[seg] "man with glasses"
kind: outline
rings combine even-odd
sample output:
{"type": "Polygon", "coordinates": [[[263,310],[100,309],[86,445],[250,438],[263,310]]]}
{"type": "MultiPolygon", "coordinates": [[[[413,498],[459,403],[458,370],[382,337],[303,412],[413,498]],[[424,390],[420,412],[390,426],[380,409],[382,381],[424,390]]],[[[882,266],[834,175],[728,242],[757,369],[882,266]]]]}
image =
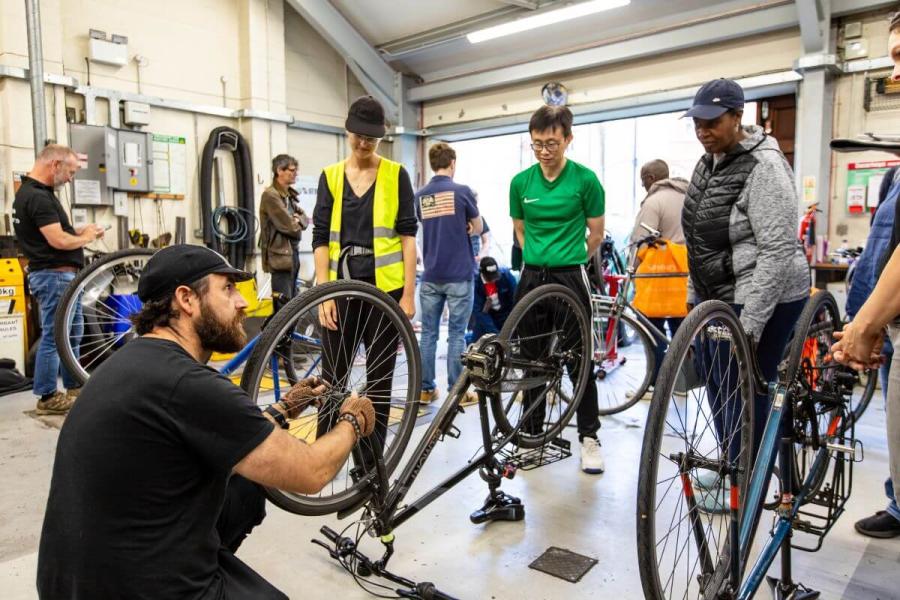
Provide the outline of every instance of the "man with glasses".
{"type": "MultiPolygon", "coordinates": [[[[588,168],[565,157],[565,152],[572,140],[572,113],[566,106],[545,106],[535,112],[530,119],[529,131],[537,163],[513,177],[510,187],[510,214],[514,223],[516,237],[523,251],[524,266],[517,292],[517,300],[539,285],[550,283],[562,284],[575,292],[591,311],[590,289],[585,268],[588,258],[598,248],[604,237],[604,191],[596,175],[588,168]]],[[[590,380],[576,412],[579,440],[582,444],[581,467],[585,473],[598,474],[603,472],[604,464],[597,435],[600,427],[596,385],[590,380]]]]}
{"type": "Polygon", "coordinates": [[[263,271],[271,273],[272,291],[281,294],[281,299],[285,301],[289,300],[295,295],[299,263],[297,249],[302,232],[308,225],[309,219],[297,202],[298,192],[292,187],[296,180],[298,171],[298,161],[288,154],[279,154],[272,161],[273,184],[264,190],[260,204],[260,240],[263,271]]]}

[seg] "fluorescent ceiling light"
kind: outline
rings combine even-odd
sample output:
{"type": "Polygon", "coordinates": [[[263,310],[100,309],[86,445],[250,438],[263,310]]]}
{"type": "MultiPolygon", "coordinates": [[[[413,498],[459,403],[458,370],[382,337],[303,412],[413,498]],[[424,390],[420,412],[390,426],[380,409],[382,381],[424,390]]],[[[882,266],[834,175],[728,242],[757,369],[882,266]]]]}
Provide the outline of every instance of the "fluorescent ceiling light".
{"type": "Polygon", "coordinates": [[[589,0],[562,8],[545,12],[472,32],[466,36],[472,44],[557,23],[582,17],[611,9],[629,5],[632,0],[589,0]]]}

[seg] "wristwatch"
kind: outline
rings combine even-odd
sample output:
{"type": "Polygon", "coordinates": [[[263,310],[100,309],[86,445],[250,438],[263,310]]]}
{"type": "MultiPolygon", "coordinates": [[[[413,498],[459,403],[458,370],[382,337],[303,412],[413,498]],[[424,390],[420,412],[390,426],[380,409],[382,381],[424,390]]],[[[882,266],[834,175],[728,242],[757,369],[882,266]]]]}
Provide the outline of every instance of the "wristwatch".
{"type": "Polygon", "coordinates": [[[288,429],[289,427],[285,414],[278,410],[274,404],[267,407],[264,411],[265,413],[269,414],[282,429],[288,429]]]}

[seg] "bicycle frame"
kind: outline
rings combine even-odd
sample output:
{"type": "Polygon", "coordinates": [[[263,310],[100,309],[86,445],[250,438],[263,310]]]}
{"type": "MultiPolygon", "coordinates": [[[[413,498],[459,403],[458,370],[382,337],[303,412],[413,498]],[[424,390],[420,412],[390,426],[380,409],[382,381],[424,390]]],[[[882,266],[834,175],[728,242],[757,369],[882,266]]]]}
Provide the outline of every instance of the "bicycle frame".
{"type": "MultiPolygon", "coordinates": [[[[458,437],[458,433],[453,433],[453,423],[457,415],[463,412],[460,405],[471,382],[469,367],[465,367],[463,372],[449,392],[447,401],[442,405],[397,480],[386,491],[378,482],[372,481],[376,489],[372,497],[373,511],[382,530],[376,532],[382,536],[390,535],[394,529],[423,509],[468,476],[484,467],[493,466],[497,454],[512,441],[517,434],[515,430],[500,439],[492,438],[486,395],[482,390],[478,392],[478,406],[483,446],[479,454],[465,465],[403,508],[398,510],[436,445],[445,436],[458,437]]],[[[522,416],[523,421],[544,399],[539,397],[522,416]]]]}
{"type": "MultiPolygon", "coordinates": [[[[826,466],[830,452],[848,452],[855,455],[855,449],[831,444],[822,440],[804,480],[794,495],[795,475],[793,471],[793,434],[780,438],[782,422],[791,422],[793,418],[793,392],[782,384],[771,384],[769,388],[771,407],[763,433],[761,444],[750,477],[743,518],[738,525],[737,518],[739,504],[737,498],[732,498],[731,515],[732,523],[731,590],[737,590],[736,600],[750,600],[758,590],[780,550],[782,566],[781,582],[791,583],[791,541],[793,524],[813,487],[813,483],[826,466]],[[742,580],[741,575],[745,568],[758,518],[764,494],[767,488],[776,456],[776,450],[780,450],[780,465],[782,484],[781,504],[776,510],[776,523],[758,558],[742,580]]],[[[827,439],[835,435],[841,422],[841,417],[836,417],[828,424],[827,439]]]]}
{"type": "Polygon", "coordinates": [[[652,324],[647,317],[632,307],[628,300],[628,296],[635,278],[664,277],[672,277],[668,274],[636,274],[637,249],[644,241],[630,244],[625,274],[621,275],[604,276],[609,287],[610,295],[592,294],[593,348],[595,359],[601,366],[608,363],[614,368],[618,353],[618,333],[619,317],[627,309],[649,337],[658,344],[669,342],[665,334],[652,324]],[[608,321],[604,332],[602,324],[605,318],[608,321]]]}

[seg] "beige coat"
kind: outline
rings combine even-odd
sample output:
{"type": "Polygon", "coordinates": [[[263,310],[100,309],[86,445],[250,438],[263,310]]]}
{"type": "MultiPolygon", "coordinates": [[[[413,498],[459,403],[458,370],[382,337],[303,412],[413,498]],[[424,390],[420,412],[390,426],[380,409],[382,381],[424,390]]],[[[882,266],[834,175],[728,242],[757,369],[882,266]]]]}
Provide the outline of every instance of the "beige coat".
{"type": "Polygon", "coordinates": [[[682,228],[681,219],[685,195],[689,182],[681,178],[670,178],[654,183],[642,203],[638,214],[635,220],[635,227],[631,236],[631,243],[646,236],[648,232],[640,225],[643,223],[661,232],[662,238],[681,244],[686,243],[682,228]]]}

